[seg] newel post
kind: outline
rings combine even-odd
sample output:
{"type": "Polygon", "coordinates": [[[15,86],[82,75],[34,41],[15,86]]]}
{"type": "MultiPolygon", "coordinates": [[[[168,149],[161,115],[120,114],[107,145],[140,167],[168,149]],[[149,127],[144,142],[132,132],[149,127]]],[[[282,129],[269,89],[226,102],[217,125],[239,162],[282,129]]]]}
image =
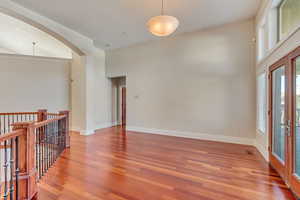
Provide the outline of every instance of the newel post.
{"type": "Polygon", "coordinates": [[[19,195],[20,199],[26,199],[30,200],[37,196],[37,191],[36,173],[35,150],[35,142],[34,122],[20,122],[12,124],[14,130],[24,129],[24,133],[19,139],[19,181],[20,179],[19,186],[19,195]]]}
{"type": "Polygon", "coordinates": [[[39,109],[38,112],[37,121],[40,122],[46,120],[47,120],[47,109],[39,109]]]}
{"type": "Polygon", "coordinates": [[[69,129],[70,111],[60,111],[59,114],[61,115],[65,115],[66,117],[66,123],[65,121],[66,125],[66,134],[65,132],[66,140],[66,147],[69,148],[70,146],[70,137],[69,130],[71,129],[69,129]]]}

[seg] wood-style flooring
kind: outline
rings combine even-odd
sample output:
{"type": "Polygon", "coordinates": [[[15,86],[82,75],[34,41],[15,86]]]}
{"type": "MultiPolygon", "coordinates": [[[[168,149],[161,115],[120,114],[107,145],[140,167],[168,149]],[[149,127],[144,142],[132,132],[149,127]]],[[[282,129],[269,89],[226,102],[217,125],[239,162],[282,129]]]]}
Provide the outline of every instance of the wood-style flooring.
{"type": "Polygon", "coordinates": [[[71,133],[71,148],[65,151],[39,183],[39,200],[46,200],[294,200],[293,196],[282,180],[274,170],[272,170],[255,148],[250,146],[223,143],[164,136],[131,132],[126,132],[120,127],[103,129],[91,136],[81,136],[76,133],[71,133]]]}

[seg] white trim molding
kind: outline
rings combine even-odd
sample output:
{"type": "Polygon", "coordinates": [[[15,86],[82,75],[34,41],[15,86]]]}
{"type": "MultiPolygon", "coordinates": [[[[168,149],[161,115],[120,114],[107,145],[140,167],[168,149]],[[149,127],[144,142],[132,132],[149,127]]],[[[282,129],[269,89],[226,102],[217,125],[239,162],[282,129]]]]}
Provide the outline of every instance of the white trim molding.
{"type": "Polygon", "coordinates": [[[68,61],[72,61],[72,59],[65,58],[53,57],[38,56],[26,55],[16,54],[0,53],[0,56],[19,58],[27,58],[41,60],[52,60],[56,61],[57,60],[68,61]]]}
{"type": "MultiPolygon", "coordinates": [[[[193,132],[187,132],[170,130],[154,129],[146,128],[131,126],[127,126],[125,131],[129,131],[141,133],[155,134],[159,135],[170,136],[186,138],[204,140],[220,142],[240,144],[254,146],[267,162],[269,162],[269,156],[267,151],[262,144],[258,143],[255,139],[229,136],[219,135],[206,134],[193,132]]],[[[116,122],[112,122],[110,123],[105,123],[98,126],[93,130],[79,130],[74,127],[71,129],[74,131],[80,132],[80,136],[81,135],[87,136],[95,134],[95,131],[100,129],[109,128],[118,125],[118,123],[116,122]]]]}
{"type": "Polygon", "coordinates": [[[269,153],[265,147],[263,146],[265,145],[263,145],[256,140],[254,144],[254,145],[259,152],[268,163],[269,161],[269,153]]]}
{"type": "Polygon", "coordinates": [[[251,138],[245,138],[229,136],[219,135],[206,134],[193,132],[188,132],[169,130],[154,129],[138,127],[130,126],[126,126],[126,131],[140,132],[143,133],[156,134],[160,135],[171,136],[187,138],[205,140],[221,142],[230,143],[249,145],[253,146],[255,140],[251,138]]]}
{"type": "Polygon", "coordinates": [[[113,126],[114,126],[115,123],[113,122],[106,122],[108,123],[104,123],[97,126],[96,127],[94,130],[95,131],[100,129],[109,128],[113,126]]]}
{"type": "Polygon", "coordinates": [[[87,130],[83,130],[76,127],[72,127],[71,130],[72,131],[78,132],[81,134],[79,135],[83,135],[86,136],[95,134],[95,131],[100,129],[109,128],[118,124],[115,122],[106,122],[108,123],[104,123],[97,126],[93,129],[87,130]]]}
{"type": "Polygon", "coordinates": [[[116,126],[121,125],[121,123],[117,121],[113,122],[112,122],[111,126],[116,126]]]}
{"type": "Polygon", "coordinates": [[[95,130],[81,130],[80,133],[80,135],[87,136],[95,134],[95,130]]]}
{"type": "Polygon", "coordinates": [[[70,131],[79,132],[82,130],[78,127],[73,127],[73,125],[70,129],[70,131]]]}

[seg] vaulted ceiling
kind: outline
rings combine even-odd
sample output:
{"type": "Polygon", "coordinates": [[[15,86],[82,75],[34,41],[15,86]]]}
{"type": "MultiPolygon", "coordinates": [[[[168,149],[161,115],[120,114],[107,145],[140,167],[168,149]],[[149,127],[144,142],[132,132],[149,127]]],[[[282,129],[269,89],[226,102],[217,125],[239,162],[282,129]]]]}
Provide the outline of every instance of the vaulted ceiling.
{"type": "MultiPolygon", "coordinates": [[[[26,0],[11,0],[21,5],[66,26],[94,40],[96,45],[104,49],[118,48],[150,40],[158,39],[150,34],[147,30],[145,25],[150,17],[160,14],[161,0],[54,0],[48,1],[26,0]]],[[[180,20],[180,25],[175,34],[196,31],[201,29],[237,21],[254,17],[258,9],[261,0],[165,0],[165,9],[166,14],[175,16],[180,20]]]]}
{"type": "Polygon", "coordinates": [[[0,22],[1,26],[0,37],[0,53],[11,54],[33,55],[38,56],[53,57],[68,58],[72,58],[72,54],[71,50],[62,43],[49,35],[38,29],[19,20],[1,13],[0,14],[0,22]],[[33,42],[35,43],[35,47],[33,49],[33,42]]]}

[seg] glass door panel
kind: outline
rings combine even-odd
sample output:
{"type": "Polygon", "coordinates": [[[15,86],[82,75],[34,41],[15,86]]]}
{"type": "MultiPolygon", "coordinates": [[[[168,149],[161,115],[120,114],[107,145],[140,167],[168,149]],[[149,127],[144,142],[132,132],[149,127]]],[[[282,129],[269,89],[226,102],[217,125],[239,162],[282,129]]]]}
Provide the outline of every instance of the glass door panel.
{"type": "Polygon", "coordinates": [[[273,71],[272,74],[273,79],[272,80],[272,109],[273,117],[272,121],[273,127],[272,147],[272,152],[277,158],[279,160],[283,163],[285,162],[285,120],[286,122],[285,115],[285,102],[286,92],[285,83],[286,79],[285,74],[285,68],[286,67],[282,66],[273,71]]]}
{"type": "Polygon", "coordinates": [[[295,96],[295,106],[294,110],[295,116],[294,115],[295,122],[294,120],[295,127],[294,132],[295,130],[294,143],[294,161],[295,159],[294,166],[294,174],[295,172],[297,176],[300,177],[300,57],[298,57],[295,61],[295,66],[294,64],[295,70],[294,68],[295,74],[295,79],[294,85],[295,83],[295,88],[294,92],[296,93],[295,96]]]}
{"type": "Polygon", "coordinates": [[[291,54],[290,59],[291,65],[292,71],[291,69],[292,85],[291,93],[289,96],[291,97],[292,105],[291,110],[292,108],[292,115],[293,125],[291,137],[289,137],[288,148],[288,158],[290,164],[288,168],[289,174],[289,184],[294,193],[300,198],[300,47],[293,52],[291,54]]]}

